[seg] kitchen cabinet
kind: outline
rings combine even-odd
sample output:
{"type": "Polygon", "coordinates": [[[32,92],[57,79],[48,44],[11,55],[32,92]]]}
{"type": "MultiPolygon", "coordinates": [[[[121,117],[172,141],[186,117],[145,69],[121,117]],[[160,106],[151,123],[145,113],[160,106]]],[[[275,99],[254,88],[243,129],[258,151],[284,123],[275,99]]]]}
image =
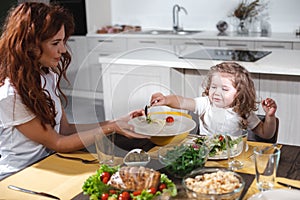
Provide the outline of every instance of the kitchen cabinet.
{"type": "Polygon", "coordinates": [[[249,41],[235,40],[220,40],[219,42],[219,46],[222,47],[234,48],[245,49],[254,49],[254,45],[255,46],[253,41],[249,41]]]}
{"type": "Polygon", "coordinates": [[[300,50],[300,42],[294,42],[293,45],[293,49],[296,50],[300,50]]]}
{"type": "Polygon", "coordinates": [[[166,45],[170,45],[170,39],[162,38],[129,38],[127,39],[128,43],[128,50],[139,49],[137,48],[154,47],[158,47],[166,45]]]}
{"type": "Polygon", "coordinates": [[[198,45],[203,46],[208,46],[212,47],[215,46],[215,47],[219,46],[219,44],[218,40],[214,39],[194,39],[190,38],[192,39],[172,39],[171,41],[172,45],[179,45],[196,46],[198,45]]]}
{"type": "Polygon", "coordinates": [[[94,37],[87,37],[87,41],[88,51],[90,52],[94,51],[101,52],[108,52],[112,53],[116,52],[125,51],[127,48],[127,43],[126,38],[118,37],[105,37],[98,36],[94,37]]]}
{"type": "Polygon", "coordinates": [[[300,107],[299,101],[300,101],[300,76],[275,75],[265,74],[260,74],[260,81],[259,85],[260,95],[263,98],[270,97],[274,99],[278,107],[276,114],[279,118],[279,129],[278,140],[279,142],[283,141],[288,144],[300,144],[300,135],[296,133],[298,133],[300,129],[300,125],[299,121],[300,119],[299,115],[300,107]]]}
{"type": "Polygon", "coordinates": [[[98,59],[103,56],[107,56],[111,54],[120,52],[128,50],[127,49],[127,42],[126,38],[122,38],[110,37],[112,38],[104,37],[87,37],[87,44],[88,54],[86,62],[88,63],[89,67],[89,80],[88,78],[89,85],[89,89],[90,95],[93,95],[101,99],[103,98],[102,72],[102,68],[100,63],[99,63],[98,59]]]}
{"type": "Polygon", "coordinates": [[[294,43],[290,42],[275,42],[259,41],[255,41],[255,48],[258,49],[292,49],[293,45],[292,44],[294,43]]]}
{"type": "Polygon", "coordinates": [[[67,76],[70,82],[70,84],[69,84],[64,80],[62,80],[61,84],[61,88],[67,93],[65,94],[75,93],[79,91],[84,91],[89,89],[89,84],[88,80],[89,74],[88,66],[84,61],[87,55],[86,42],[86,37],[82,36],[71,36],[67,42],[68,47],[69,47],[72,58],[71,62],[67,71],[67,76]]]}
{"type": "Polygon", "coordinates": [[[152,94],[157,92],[161,92],[165,94],[169,94],[170,88],[170,68],[166,67],[154,66],[145,66],[131,65],[117,64],[106,63],[102,64],[103,74],[103,93],[105,116],[106,120],[116,118],[125,115],[132,110],[141,109],[148,105],[152,94]]]}

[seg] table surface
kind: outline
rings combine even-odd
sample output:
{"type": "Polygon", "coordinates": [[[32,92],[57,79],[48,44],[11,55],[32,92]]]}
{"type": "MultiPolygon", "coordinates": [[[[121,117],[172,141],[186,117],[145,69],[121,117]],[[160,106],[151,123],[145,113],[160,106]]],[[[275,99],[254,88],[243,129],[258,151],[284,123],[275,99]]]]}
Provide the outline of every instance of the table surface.
{"type": "MultiPolygon", "coordinates": [[[[0,182],[1,199],[44,199],[40,196],[14,191],[7,188],[8,185],[14,185],[28,189],[50,193],[62,199],[87,200],[90,198],[82,194],[82,186],[84,182],[90,175],[94,174],[99,167],[99,164],[85,164],[79,161],[60,158],[54,154],[46,158],[5,179],[0,182]]],[[[300,187],[300,146],[281,145],[281,155],[277,175],[277,180],[292,185],[300,187]]],[[[254,166],[253,158],[251,157],[254,146],[267,145],[271,145],[269,144],[254,142],[248,142],[249,149],[246,155],[244,155],[245,167],[237,171],[237,172],[241,174],[245,180],[246,184],[245,190],[243,192],[243,199],[247,199],[254,194],[259,192],[256,186],[254,166]]],[[[70,156],[79,157],[87,159],[93,159],[97,155],[86,152],[75,152],[66,155],[70,156]]],[[[205,167],[227,167],[227,160],[221,160],[219,161],[207,161],[205,167]]],[[[150,154],[153,160],[148,167],[157,167],[157,146],[150,151],[150,154]]],[[[178,186],[179,191],[179,195],[176,199],[181,199],[185,194],[181,186],[181,179],[174,179],[178,186]]],[[[274,188],[284,188],[286,187],[276,184],[274,188]]]]}

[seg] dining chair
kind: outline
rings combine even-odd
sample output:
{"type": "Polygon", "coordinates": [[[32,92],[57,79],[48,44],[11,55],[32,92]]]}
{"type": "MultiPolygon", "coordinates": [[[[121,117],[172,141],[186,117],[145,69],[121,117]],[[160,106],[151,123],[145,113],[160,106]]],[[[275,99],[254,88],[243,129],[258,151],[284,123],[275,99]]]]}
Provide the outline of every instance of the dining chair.
{"type": "MultiPolygon", "coordinates": [[[[273,137],[269,139],[265,139],[260,137],[255,134],[250,130],[248,132],[248,141],[253,141],[269,143],[276,143],[277,141],[278,136],[279,122],[279,118],[276,117],[276,129],[275,133],[273,137]]],[[[258,115],[260,114],[256,115],[260,118],[260,120],[264,122],[265,118],[265,115],[258,115]]]]}

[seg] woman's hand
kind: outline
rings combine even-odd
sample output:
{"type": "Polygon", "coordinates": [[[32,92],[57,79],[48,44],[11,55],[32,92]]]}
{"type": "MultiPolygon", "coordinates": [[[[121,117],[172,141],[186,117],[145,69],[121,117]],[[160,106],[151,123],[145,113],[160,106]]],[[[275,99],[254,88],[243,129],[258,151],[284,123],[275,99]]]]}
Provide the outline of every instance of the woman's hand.
{"type": "Polygon", "coordinates": [[[262,100],[261,105],[262,103],[262,107],[266,114],[267,115],[271,117],[275,116],[275,111],[276,113],[277,107],[276,103],[273,99],[269,98],[264,99],[266,100],[262,100]]]}
{"type": "Polygon", "coordinates": [[[165,96],[161,93],[156,93],[154,94],[153,94],[150,101],[150,105],[153,106],[162,106],[167,105],[167,100],[166,96],[165,96]]]}
{"type": "Polygon", "coordinates": [[[126,115],[121,117],[118,119],[117,120],[125,121],[127,122],[132,119],[136,117],[142,116],[146,114],[145,113],[143,109],[140,109],[132,111],[126,115]]]}
{"type": "Polygon", "coordinates": [[[149,136],[141,135],[134,132],[134,126],[128,123],[129,120],[134,118],[136,117],[143,116],[144,114],[144,110],[142,109],[138,110],[133,111],[126,115],[121,117],[113,122],[112,123],[114,124],[110,124],[115,128],[113,128],[115,132],[116,132],[129,138],[150,138],[149,136]]]}

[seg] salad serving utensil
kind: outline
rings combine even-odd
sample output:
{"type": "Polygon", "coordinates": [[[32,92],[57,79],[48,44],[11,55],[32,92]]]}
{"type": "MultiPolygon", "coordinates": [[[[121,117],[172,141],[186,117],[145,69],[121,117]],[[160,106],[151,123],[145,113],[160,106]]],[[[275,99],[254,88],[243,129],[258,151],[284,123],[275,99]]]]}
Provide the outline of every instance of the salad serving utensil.
{"type": "Polygon", "coordinates": [[[34,191],[22,188],[17,186],[11,185],[9,185],[8,188],[13,190],[20,191],[26,193],[38,195],[54,199],[60,200],[61,199],[53,195],[47,193],[34,191]]]}
{"type": "Polygon", "coordinates": [[[146,118],[148,118],[148,108],[150,108],[150,106],[146,105],[144,109],[146,118]]]}
{"type": "Polygon", "coordinates": [[[54,154],[57,156],[61,158],[73,160],[77,160],[80,161],[85,164],[91,164],[96,163],[99,161],[96,159],[91,160],[85,159],[84,159],[76,157],[72,157],[66,156],[59,154],[54,154]]]}

